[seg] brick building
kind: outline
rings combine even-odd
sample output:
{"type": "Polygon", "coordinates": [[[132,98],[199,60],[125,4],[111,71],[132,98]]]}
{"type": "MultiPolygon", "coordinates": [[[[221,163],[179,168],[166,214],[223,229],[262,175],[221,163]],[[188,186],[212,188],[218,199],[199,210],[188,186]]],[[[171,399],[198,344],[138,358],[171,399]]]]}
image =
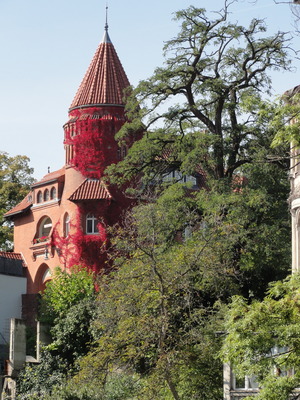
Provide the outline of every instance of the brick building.
{"type": "Polygon", "coordinates": [[[82,265],[98,272],[105,264],[106,227],[118,221],[123,211],[129,204],[121,190],[103,182],[103,172],[108,165],[118,162],[126,153],[128,146],[119,147],[114,137],[125,121],[124,102],[124,90],[129,86],[129,82],[108,33],[108,27],[106,23],[103,39],[98,48],[82,81],[69,110],[69,117],[64,127],[65,164],[60,170],[49,173],[33,185],[30,192],[18,205],[6,213],[6,217],[14,222],[14,252],[22,254],[27,268],[27,295],[37,293],[43,289],[54,268],[58,266],[67,268],[75,264],[82,265]]]}

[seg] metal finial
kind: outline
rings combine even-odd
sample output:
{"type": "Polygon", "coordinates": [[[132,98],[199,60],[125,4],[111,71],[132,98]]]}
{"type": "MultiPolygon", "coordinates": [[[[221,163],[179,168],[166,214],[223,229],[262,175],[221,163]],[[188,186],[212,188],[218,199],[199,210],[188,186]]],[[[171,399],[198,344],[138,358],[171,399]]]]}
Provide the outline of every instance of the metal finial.
{"type": "Polygon", "coordinates": [[[105,30],[108,31],[108,5],[106,2],[106,17],[105,30]]]}

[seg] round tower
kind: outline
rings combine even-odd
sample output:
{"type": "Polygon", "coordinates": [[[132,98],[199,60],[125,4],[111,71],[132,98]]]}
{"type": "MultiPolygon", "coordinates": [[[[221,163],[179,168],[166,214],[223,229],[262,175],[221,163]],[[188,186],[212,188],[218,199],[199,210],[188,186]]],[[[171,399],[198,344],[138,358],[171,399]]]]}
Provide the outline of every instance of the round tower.
{"type": "Polygon", "coordinates": [[[66,252],[65,258],[67,267],[73,264],[81,264],[98,271],[104,267],[106,258],[105,253],[99,251],[104,249],[107,242],[106,227],[120,221],[121,215],[130,203],[123,194],[122,190],[109,186],[102,181],[105,169],[113,163],[119,162],[126,155],[127,147],[120,148],[114,137],[125,122],[125,109],[124,92],[130,85],[128,79],[108,34],[108,26],[106,21],[104,36],[89,66],[69,109],[69,118],[64,127],[65,167],[65,184],[61,207],[71,218],[70,230],[66,246],[58,233],[53,243],[61,249],[61,253],[66,252]],[[72,254],[67,253],[71,247],[72,254]]]}
{"type": "Polygon", "coordinates": [[[108,27],[106,22],[104,36],[81,83],[69,110],[69,120],[64,126],[65,163],[67,168],[74,167],[87,178],[100,179],[106,167],[113,163],[117,163],[127,151],[119,147],[114,137],[125,121],[124,102],[124,90],[130,86],[128,79],[108,34],[108,27]]]}

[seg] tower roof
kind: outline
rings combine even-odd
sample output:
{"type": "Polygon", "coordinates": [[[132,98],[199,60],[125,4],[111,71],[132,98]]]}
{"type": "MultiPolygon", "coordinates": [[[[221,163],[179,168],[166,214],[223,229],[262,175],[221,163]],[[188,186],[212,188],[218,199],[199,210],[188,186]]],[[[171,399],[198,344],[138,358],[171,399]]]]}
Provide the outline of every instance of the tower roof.
{"type": "Polygon", "coordinates": [[[70,107],[70,111],[75,108],[102,105],[124,105],[123,97],[124,89],[128,87],[130,84],[114,47],[109,37],[107,24],[106,23],[103,39],[98,48],[84,77],[72,103],[70,107]]]}

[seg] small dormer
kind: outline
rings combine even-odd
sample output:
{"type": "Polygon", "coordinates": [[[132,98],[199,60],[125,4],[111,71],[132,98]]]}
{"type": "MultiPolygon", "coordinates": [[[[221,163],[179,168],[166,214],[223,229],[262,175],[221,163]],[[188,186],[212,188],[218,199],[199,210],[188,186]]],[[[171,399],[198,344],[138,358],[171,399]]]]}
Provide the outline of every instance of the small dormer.
{"type": "Polygon", "coordinates": [[[47,174],[42,180],[32,185],[32,203],[33,201],[32,209],[51,206],[59,202],[63,191],[64,183],[64,169],[63,169],[47,174]]]}

